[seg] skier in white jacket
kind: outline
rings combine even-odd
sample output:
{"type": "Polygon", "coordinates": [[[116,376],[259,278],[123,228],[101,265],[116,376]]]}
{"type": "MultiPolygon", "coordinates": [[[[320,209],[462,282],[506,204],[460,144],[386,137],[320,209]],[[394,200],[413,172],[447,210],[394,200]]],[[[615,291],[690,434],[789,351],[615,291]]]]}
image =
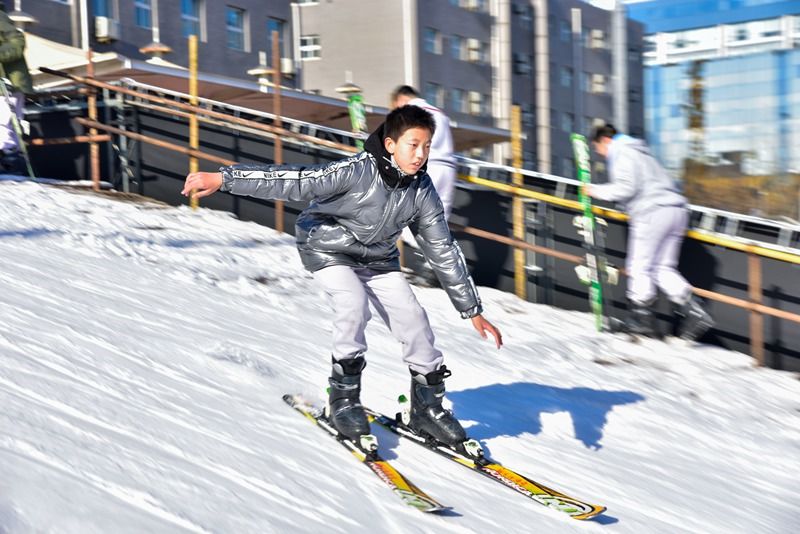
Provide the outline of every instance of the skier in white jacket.
{"type": "Polygon", "coordinates": [[[585,186],[585,194],[595,198],[620,203],[628,213],[630,233],[626,263],[628,278],[627,296],[629,303],[628,329],[636,333],[659,337],[652,308],[657,296],[656,286],[664,292],[672,303],[675,311],[683,320],[678,334],[685,339],[696,339],[713,325],[713,321],[694,297],[689,283],[677,270],[679,256],[688,221],[687,202],[675,182],[654,158],[644,141],[618,133],[611,124],[596,128],[592,138],[596,152],[606,158],[610,181],[606,184],[593,184],[585,186]]]}

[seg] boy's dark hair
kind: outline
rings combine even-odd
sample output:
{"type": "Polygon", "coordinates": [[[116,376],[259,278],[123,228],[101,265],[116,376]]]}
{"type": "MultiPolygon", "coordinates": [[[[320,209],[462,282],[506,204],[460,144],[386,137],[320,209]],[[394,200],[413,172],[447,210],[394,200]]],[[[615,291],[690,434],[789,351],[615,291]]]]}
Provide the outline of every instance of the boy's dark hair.
{"type": "Polygon", "coordinates": [[[592,135],[592,140],[595,142],[600,142],[602,138],[613,138],[618,133],[616,129],[613,125],[609,124],[605,124],[605,125],[597,127],[594,131],[592,135]]]}
{"type": "Polygon", "coordinates": [[[408,85],[401,85],[394,90],[391,95],[391,101],[393,102],[400,96],[406,96],[412,98],[419,98],[421,95],[412,87],[408,85]]]}
{"type": "Polygon", "coordinates": [[[427,111],[420,107],[413,105],[405,105],[392,111],[387,115],[384,126],[384,138],[388,137],[396,141],[409,129],[414,128],[424,128],[429,130],[433,136],[436,126],[434,117],[427,111]]]}

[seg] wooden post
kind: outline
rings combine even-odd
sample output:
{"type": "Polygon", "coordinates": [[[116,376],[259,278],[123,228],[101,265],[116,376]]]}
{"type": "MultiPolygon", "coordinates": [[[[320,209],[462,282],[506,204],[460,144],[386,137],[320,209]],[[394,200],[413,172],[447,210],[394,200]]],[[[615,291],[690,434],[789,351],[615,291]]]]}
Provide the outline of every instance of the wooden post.
{"type": "MultiPolygon", "coordinates": [[[[518,169],[523,166],[522,152],[521,110],[519,105],[513,105],[511,111],[511,130],[512,166],[518,169]]],[[[526,289],[525,252],[522,248],[514,248],[514,266],[515,292],[518,297],[526,299],[526,289]]],[[[512,201],[513,237],[519,240],[525,241],[525,231],[524,210],[522,198],[515,194],[512,201]]],[[[521,173],[515,171],[512,176],[512,181],[515,186],[523,186],[523,177],[521,173]]]]}
{"type": "MultiPolygon", "coordinates": [[[[765,362],[765,357],[763,333],[763,314],[758,311],[751,310],[749,318],[751,354],[756,360],[758,366],[763,366],[765,362]]],[[[762,289],[761,284],[762,280],[761,265],[761,260],[759,256],[751,252],[748,252],[748,289],[750,301],[757,304],[762,304],[762,289]]]]}
{"type": "MultiPolygon", "coordinates": [[[[282,128],[281,112],[281,68],[279,34],[277,31],[272,31],[271,35],[272,47],[272,75],[274,92],[273,97],[274,126],[277,128],[282,128]]],[[[284,232],[284,202],[280,200],[275,202],[275,229],[280,232],[284,232]]],[[[282,151],[282,139],[280,135],[276,133],[274,148],[274,164],[283,164],[282,151]]]]}
{"type": "MultiPolygon", "coordinates": [[[[89,144],[90,173],[92,182],[92,187],[94,191],[100,191],[100,170],[99,147],[97,141],[91,141],[89,144]]],[[[96,99],[97,89],[91,86],[88,89],[88,95],[87,102],[89,119],[93,121],[97,121],[97,108],[96,99]]],[[[92,79],[94,77],[93,53],[91,47],[87,51],[87,78],[92,79]]],[[[94,138],[97,134],[97,129],[89,128],[89,137],[94,138]]]]}
{"type": "MultiPolygon", "coordinates": [[[[197,35],[191,35],[188,37],[189,59],[189,89],[190,103],[193,107],[198,105],[198,41],[197,35]]],[[[199,126],[196,109],[189,116],[189,148],[196,150],[199,148],[199,126]]],[[[197,158],[193,156],[189,158],[189,173],[199,172],[199,163],[197,158]]],[[[197,209],[200,204],[193,191],[190,197],[190,205],[193,210],[197,209]]]]}

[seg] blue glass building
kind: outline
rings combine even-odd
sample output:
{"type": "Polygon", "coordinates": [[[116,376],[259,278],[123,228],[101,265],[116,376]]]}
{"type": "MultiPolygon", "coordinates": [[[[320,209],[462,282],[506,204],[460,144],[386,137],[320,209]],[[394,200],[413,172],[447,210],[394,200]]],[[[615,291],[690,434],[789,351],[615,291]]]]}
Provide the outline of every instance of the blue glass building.
{"type": "Polygon", "coordinates": [[[800,173],[800,150],[791,149],[800,145],[800,1],[774,0],[654,0],[627,5],[629,17],[645,24],[645,126],[647,139],[663,164],[678,176],[683,176],[687,158],[701,162],[720,176],[777,176],[800,173]]]}

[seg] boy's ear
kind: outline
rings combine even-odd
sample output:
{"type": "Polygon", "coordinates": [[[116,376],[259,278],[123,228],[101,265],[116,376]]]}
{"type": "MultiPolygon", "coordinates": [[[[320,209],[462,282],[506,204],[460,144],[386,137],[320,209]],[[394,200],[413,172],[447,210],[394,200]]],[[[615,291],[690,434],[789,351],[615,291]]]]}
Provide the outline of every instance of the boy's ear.
{"type": "Polygon", "coordinates": [[[384,146],[387,151],[391,154],[393,155],[396,143],[391,137],[386,137],[384,140],[384,146]]]}

